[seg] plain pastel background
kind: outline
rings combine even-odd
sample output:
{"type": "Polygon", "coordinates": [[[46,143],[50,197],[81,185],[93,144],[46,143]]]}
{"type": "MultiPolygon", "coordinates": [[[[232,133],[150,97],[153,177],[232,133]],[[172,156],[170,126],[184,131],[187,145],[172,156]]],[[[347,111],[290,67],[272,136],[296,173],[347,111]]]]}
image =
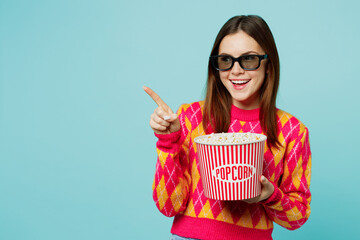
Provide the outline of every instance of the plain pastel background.
{"type": "Polygon", "coordinates": [[[311,191],[313,195],[312,213],[307,223],[297,231],[289,231],[275,224],[273,239],[352,239],[360,234],[359,221],[359,131],[359,105],[360,5],[358,1],[265,1],[212,1],[161,1],[61,0],[57,1],[35,0],[0,0],[0,240],[127,239],[168,239],[172,221],[157,210],[152,198],[152,183],[156,160],[155,139],[148,122],[155,105],[142,89],[143,84],[151,87],[175,110],[182,104],[203,99],[208,57],[217,32],[231,16],[243,14],[258,14],[266,20],[273,32],[279,51],[281,63],[281,83],[277,106],[299,117],[309,128],[313,160],[311,191]]]}

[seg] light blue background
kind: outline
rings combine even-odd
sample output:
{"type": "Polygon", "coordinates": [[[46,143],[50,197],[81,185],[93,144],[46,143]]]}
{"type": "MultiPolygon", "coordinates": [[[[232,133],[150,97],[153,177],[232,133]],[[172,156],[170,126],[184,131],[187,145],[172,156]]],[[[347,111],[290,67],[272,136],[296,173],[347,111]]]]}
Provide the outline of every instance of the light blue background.
{"type": "Polygon", "coordinates": [[[176,1],[94,1],[67,0],[51,1],[0,0],[0,239],[8,240],[107,239],[168,239],[172,220],[160,214],[153,203],[151,190],[156,159],[155,138],[147,122],[156,104],[142,91],[143,84],[152,87],[175,111],[180,104],[201,100],[204,92],[208,56],[217,33],[222,25],[232,16],[243,14],[258,14],[267,21],[274,34],[281,60],[281,84],[277,106],[297,116],[309,127],[313,159],[311,191],[313,195],[312,213],[307,223],[300,230],[290,231],[275,225],[273,239],[351,239],[359,234],[359,155],[359,91],[360,21],[358,1],[176,1]]]}

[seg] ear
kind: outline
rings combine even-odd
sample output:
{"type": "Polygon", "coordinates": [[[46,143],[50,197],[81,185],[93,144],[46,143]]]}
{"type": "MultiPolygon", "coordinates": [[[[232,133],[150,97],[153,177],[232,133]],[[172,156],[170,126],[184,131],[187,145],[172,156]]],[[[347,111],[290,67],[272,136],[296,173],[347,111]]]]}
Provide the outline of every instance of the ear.
{"type": "Polygon", "coordinates": [[[270,66],[272,65],[268,64],[267,63],[266,72],[266,76],[271,76],[272,71],[270,66]]]}

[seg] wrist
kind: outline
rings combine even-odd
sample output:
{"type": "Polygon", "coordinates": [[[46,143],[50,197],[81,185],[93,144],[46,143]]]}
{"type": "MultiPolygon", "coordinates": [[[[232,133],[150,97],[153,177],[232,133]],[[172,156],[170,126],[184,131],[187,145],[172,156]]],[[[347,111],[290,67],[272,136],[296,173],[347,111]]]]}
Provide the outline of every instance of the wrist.
{"type": "Polygon", "coordinates": [[[172,151],[176,151],[181,135],[181,131],[179,129],[179,131],[167,134],[158,134],[154,133],[158,140],[156,144],[157,148],[160,149],[166,150],[172,152],[172,151]],[[173,150],[170,150],[171,149],[173,150]]]}

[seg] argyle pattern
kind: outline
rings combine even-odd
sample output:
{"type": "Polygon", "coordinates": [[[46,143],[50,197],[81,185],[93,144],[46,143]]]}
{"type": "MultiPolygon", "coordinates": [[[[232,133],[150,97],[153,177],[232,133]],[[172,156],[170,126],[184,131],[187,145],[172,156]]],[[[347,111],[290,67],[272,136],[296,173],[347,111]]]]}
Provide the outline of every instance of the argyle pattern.
{"type": "MultiPolygon", "coordinates": [[[[157,143],[157,151],[158,157],[153,185],[153,197],[157,207],[163,215],[171,217],[180,214],[195,218],[202,218],[211,219],[253,229],[273,229],[273,222],[289,229],[296,229],[303,225],[310,215],[310,206],[311,196],[310,192],[311,158],[308,129],[295,117],[281,110],[277,110],[278,138],[282,145],[280,149],[270,149],[265,145],[263,175],[269,179],[275,187],[274,193],[266,200],[256,204],[248,204],[242,201],[220,201],[206,198],[203,191],[200,175],[195,143],[194,138],[205,134],[204,127],[202,123],[203,107],[204,101],[184,105],[179,108],[178,113],[181,125],[181,130],[167,135],[156,135],[159,139],[157,143]]],[[[236,110],[242,113],[236,115],[232,109],[229,132],[242,132],[263,133],[258,118],[243,120],[240,114],[246,114],[246,110],[236,110]]]]}

